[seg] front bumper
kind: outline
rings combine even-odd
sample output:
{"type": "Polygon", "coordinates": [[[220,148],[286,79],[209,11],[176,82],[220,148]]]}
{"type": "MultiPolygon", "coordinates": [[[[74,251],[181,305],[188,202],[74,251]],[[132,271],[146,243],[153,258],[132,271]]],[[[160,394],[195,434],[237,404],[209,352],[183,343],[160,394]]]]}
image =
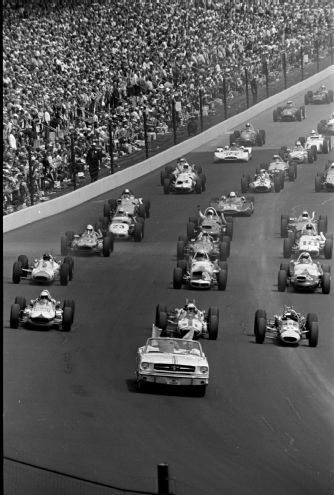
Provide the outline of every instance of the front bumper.
{"type": "Polygon", "coordinates": [[[203,376],[193,375],[189,376],[185,376],[166,374],[148,374],[139,372],[141,373],[137,373],[137,381],[154,384],[168,385],[175,386],[199,386],[208,385],[209,381],[209,377],[207,374],[203,374],[203,376]]]}

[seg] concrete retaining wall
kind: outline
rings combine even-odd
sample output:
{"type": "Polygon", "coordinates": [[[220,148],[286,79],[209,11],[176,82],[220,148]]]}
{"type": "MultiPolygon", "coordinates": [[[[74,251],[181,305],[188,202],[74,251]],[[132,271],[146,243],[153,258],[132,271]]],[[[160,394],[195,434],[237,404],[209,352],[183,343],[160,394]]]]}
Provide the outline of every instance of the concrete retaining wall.
{"type": "Polygon", "coordinates": [[[3,217],[3,232],[7,232],[36,221],[72,208],[104,193],[153,171],[171,161],[175,160],[181,155],[185,155],[210,140],[220,136],[228,131],[271,107],[273,107],[300,92],[305,91],[315,84],[319,84],[323,80],[334,74],[334,65],[317,74],[263,101],[196,136],[144,161],[91,184],[62,196],[7,215],[3,217]]]}

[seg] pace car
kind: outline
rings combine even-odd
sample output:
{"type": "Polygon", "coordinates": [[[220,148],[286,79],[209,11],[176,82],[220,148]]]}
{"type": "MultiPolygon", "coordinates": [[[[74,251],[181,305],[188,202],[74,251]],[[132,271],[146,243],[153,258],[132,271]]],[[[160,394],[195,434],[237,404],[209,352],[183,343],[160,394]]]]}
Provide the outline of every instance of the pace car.
{"type": "Polygon", "coordinates": [[[145,218],[150,218],[150,201],[146,199],[140,198],[136,198],[133,193],[130,189],[126,188],[118,199],[113,198],[105,201],[103,209],[103,214],[107,219],[111,219],[115,215],[117,208],[121,207],[125,211],[129,214],[140,217],[145,218]]]}
{"type": "Polygon", "coordinates": [[[305,228],[296,236],[291,235],[287,238],[284,239],[283,250],[283,256],[288,259],[293,254],[299,254],[306,251],[315,257],[323,256],[327,259],[332,259],[333,243],[333,238],[332,234],[325,234],[321,232],[317,235],[316,229],[312,224],[307,224],[305,228]]]}
{"type": "Polygon", "coordinates": [[[209,382],[209,364],[199,341],[165,337],[148,338],[146,344],[138,349],[136,361],[136,376],[138,389],[143,391],[149,385],[163,385],[188,387],[197,392],[199,396],[204,396],[209,382]]]}
{"type": "Polygon", "coordinates": [[[331,144],[331,139],[327,136],[318,133],[314,130],[312,130],[310,134],[310,135],[305,138],[301,137],[299,139],[301,143],[307,150],[312,149],[312,147],[316,147],[317,153],[321,153],[328,154],[332,147],[331,144]]]}
{"type": "Polygon", "coordinates": [[[104,236],[99,232],[95,232],[91,225],[87,225],[85,231],[80,234],[76,234],[72,231],[67,231],[64,236],[61,237],[61,255],[65,256],[69,253],[77,255],[95,255],[93,254],[102,255],[105,257],[109,257],[114,247],[114,237],[111,232],[104,236]]]}
{"type": "Polygon", "coordinates": [[[284,179],[283,174],[279,175],[275,175],[271,176],[265,169],[262,169],[254,175],[253,179],[248,175],[243,174],[241,178],[241,191],[243,194],[249,192],[259,193],[276,192],[280,192],[284,185],[284,179]]]}
{"type": "Polygon", "coordinates": [[[330,192],[334,192],[334,162],[329,162],[326,164],[325,171],[322,173],[317,173],[316,177],[315,178],[315,192],[319,192],[323,191],[330,192]]]}
{"type": "Polygon", "coordinates": [[[39,297],[27,303],[25,298],[20,296],[16,296],[14,304],[11,305],[10,316],[10,328],[17,329],[20,325],[26,327],[32,327],[42,329],[57,328],[61,328],[65,331],[70,331],[73,322],[75,305],[71,299],[65,300],[63,304],[53,299],[48,290],[43,290],[39,297]]]}
{"type": "Polygon", "coordinates": [[[318,123],[317,128],[318,133],[321,134],[329,136],[333,136],[334,134],[334,111],[328,121],[324,119],[323,119],[318,123]]]}
{"type": "Polygon", "coordinates": [[[295,311],[293,307],[284,306],[282,313],[273,316],[272,318],[268,319],[265,311],[261,309],[257,310],[255,314],[254,325],[254,331],[256,343],[263,344],[266,337],[282,344],[295,346],[301,343],[302,341],[307,340],[310,347],[316,347],[318,343],[318,316],[314,313],[308,313],[305,317],[295,311]]]}
{"type": "Polygon", "coordinates": [[[219,259],[221,261],[225,261],[229,255],[230,243],[230,236],[223,236],[222,240],[215,240],[208,232],[201,232],[193,238],[189,238],[186,236],[179,236],[177,244],[177,260],[183,260],[189,256],[193,256],[197,251],[202,251],[206,252],[212,261],[219,259]]]}
{"type": "Polygon", "coordinates": [[[31,280],[32,282],[40,284],[50,284],[59,279],[61,285],[67,285],[69,280],[73,279],[74,263],[72,256],[67,256],[62,260],[56,260],[50,253],[46,253],[39,259],[35,259],[33,263],[30,266],[27,255],[20,255],[13,265],[12,276],[12,280],[14,284],[18,284],[23,279],[31,280]]]}
{"type": "Polygon", "coordinates": [[[249,162],[252,158],[252,148],[243,146],[225,146],[223,147],[218,147],[214,153],[214,163],[221,162],[249,162]]]}
{"type": "Polygon", "coordinates": [[[187,260],[179,260],[173,272],[173,289],[181,289],[183,285],[185,285],[193,289],[209,289],[217,287],[217,289],[221,291],[226,289],[227,281],[227,275],[228,271],[226,262],[216,260],[215,262],[211,261],[209,255],[204,251],[197,251],[193,256],[189,256],[187,260]]]}
{"type": "Polygon", "coordinates": [[[305,111],[305,107],[301,106],[299,107],[290,100],[288,100],[286,106],[282,107],[277,107],[273,112],[273,122],[281,122],[300,121],[304,120],[306,116],[305,111]]]}
{"type": "Polygon", "coordinates": [[[287,263],[282,261],[278,275],[278,290],[283,293],[289,286],[294,288],[295,290],[310,291],[314,292],[317,288],[321,288],[323,294],[329,294],[331,285],[330,266],[322,266],[319,261],[315,261],[308,252],[302,252],[296,260],[291,260],[287,263]]]}
{"type": "Polygon", "coordinates": [[[319,89],[314,92],[310,90],[306,93],[304,97],[304,101],[305,105],[312,104],[328,104],[332,102],[333,102],[333,90],[331,89],[327,89],[325,85],[321,85],[319,89]]]}
{"type": "Polygon", "coordinates": [[[309,149],[303,146],[302,142],[305,142],[305,139],[302,137],[297,140],[295,146],[291,149],[287,148],[287,158],[290,163],[295,162],[299,164],[302,163],[312,163],[317,160],[317,147],[313,144],[309,149]]]}
{"type": "Polygon", "coordinates": [[[208,311],[202,310],[196,307],[195,300],[186,300],[186,305],[182,308],[176,308],[172,310],[168,309],[166,304],[158,304],[156,308],[155,324],[154,326],[155,334],[151,336],[173,337],[196,340],[200,338],[206,337],[210,340],[216,340],[218,335],[219,319],[219,309],[215,306],[209,307],[208,311]],[[156,333],[159,328],[160,332],[156,333]]]}
{"type": "Polygon", "coordinates": [[[251,216],[254,211],[254,201],[255,201],[253,196],[245,196],[235,192],[231,190],[227,195],[223,195],[219,198],[213,198],[210,203],[210,204],[219,214],[223,213],[225,217],[228,216],[251,216]]]}
{"type": "Polygon", "coordinates": [[[255,129],[253,125],[249,123],[246,123],[244,128],[240,130],[235,130],[230,136],[230,146],[251,146],[249,147],[256,146],[262,146],[265,142],[266,135],[264,129],[255,129]]]}

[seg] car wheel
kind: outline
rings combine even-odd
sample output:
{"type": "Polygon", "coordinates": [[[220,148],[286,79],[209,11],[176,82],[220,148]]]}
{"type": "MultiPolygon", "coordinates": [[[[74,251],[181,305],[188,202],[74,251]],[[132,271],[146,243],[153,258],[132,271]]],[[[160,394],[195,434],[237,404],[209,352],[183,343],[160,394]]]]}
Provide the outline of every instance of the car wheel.
{"type": "Polygon", "coordinates": [[[223,291],[226,289],[227,283],[227,270],[220,270],[217,275],[218,289],[218,290],[223,291]]]}
{"type": "Polygon", "coordinates": [[[65,236],[61,237],[61,254],[62,256],[66,256],[68,252],[68,242],[67,237],[63,237],[65,236]]]}
{"type": "Polygon", "coordinates": [[[266,313],[262,310],[257,310],[255,314],[254,327],[254,332],[256,340],[256,343],[262,344],[263,343],[265,339],[266,327],[266,313]]]}
{"type": "Polygon", "coordinates": [[[63,310],[66,307],[70,307],[72,310],[72,323],[73,323],[75,311],[75,304],[73,300],[69,299],[65,299],[63,305],[63,310]]]}
{"type": "Polygon", "coordinates": [[[216,315],[212,314],[211,314],[208,319],[208,328],[209,340],[217,340],[219,323],[218,322],[218,318],[216,315]]]}
{"type": "Polygon", "coordinates": [[[315,192],[321,192],[322,190],[322,180],[320,176],[316,176],[315,179],[315,192]]]}
{"type": "Polygon", "coordinates": [[[16,296],[15,299],[14,304],[18,304],[20,306],[20,310],[23,310],[26,306],[26,298],[22,296],[16,296]]]}
{"type": "Polygon", "coordinates": [[[169,194],[170,192],[170,181],[167,177],[166,179],[165,177],[163,185],[164,194],[169,194]]]}
{"type": "Polygon", "coordinates": [[[70,256],[66,256],[63,261],[63,263],[67,264],[69,267],[69,279],[70,281],[74,278],[73,277],[74,261],[72,257],[70,256]]]}
{"type": "Polygon", "coordinates": [[[310,326],[308,334],[309,346],[312,347],[316,347],[318,343],[318,337],[319,331],[318,322],[316,321],[312,321],[310,324],[310,326]]]}
{"type": "Polygon", "coordinates": [[[187,225],[187,235],[188,239],[192,239],[194,237],[195,231],[195,224],[193,222],[189,222],[187,225]]]}
{"type": "Polygon", "coordinates": [[[162,311],[159,315],[159,328],[164,331],[166,331],[168,322],[168,317],[167,313],[162,311]]]}
{"type": "Polygon", "coordinates": [[[20,255],[18,258],[18,260],[21,264],[22,269],[28,269],[29,267],[28,257],[25,255],[20,255]]]}
{"type": "Polygon", "coordinates": [[[62,327],[63,331],[68,332],[70,331],[72,325],[73,319],[73,315],[72,308],[68,306],[66,308],[65,306],[63,310],[62,321],[62,327]]]}
{"type": "Polygon", "coordinates": [[[135,242],[139,242],[142,240],[143,236],[143,225],[140,223],[136,223],[134,227],[134,240],[135,242]]]}
{"type": "Polygon", "coordinates": [[[17,329],[19,325],[20,309],[20,308],[19,304],[13,304],[12,306],[11,304],[10,317],[10,328],[17,329]]]}
{"type": "Polygon", "coordinates": [[[274,190],[276,193],[280,192],[281,188],[281,181],[279,176],[274,176],[274,190]]]}
{"type": "Polygon", "coordinates": [[[323,273],[322,280],[322,293],[324,294],[328,294],[330,293],[331,283],[331,278],[329,273],[323,273]]]}
{"type": "Polygon", "coordinates": [[[283,257],[286,258],[290,258],[290,257],[292,253],[292,246],[293,244],[291,239],[290,238],[286,238],[285,240],[284,238],[283,249],[283,257]]]}
{"type": "Polygon", "coordinates": [[[233,218],[231,217],[227,217],[226,222],[227,222],[226,226],[226,230],[225,233],[230,239],[231,241],[233,238],[233,218]]]}
{"type": "Polygon", "coordinates": [[[182,285],[183,277],[183,272],[182,268],[178,267],[175,267],[173,273],[173,288],[176,289],[181,289],[182,285]]]}
{"type": "Polygon", "coordinates": [[[324,246],[324,255],[326,259],[330,259],[332,258],[333,246],[333,240],[330,238],[326,238],[324,246]]]}
{"type": "Polygon", "coordinates": [[[289,165],[288,173],[289,181],[294,181],[295,179],[295,167],[293,165],[289,165]]]}
{"type": "Polygon", "coordinates": [[[62,263],[60,267],[60,273],[59,271],[60,277],[60,282],[62,286],[66,286],[68,284],[70,268],[68,264],[66,263],[62,263]]]}
{"type": "Polygon", "coordinates": [[[159,327],[160,329],[160,313],[164,313],[168,314],[167,305],[165,304],[157,304],[156,308],[155,321],[155,325],[159,327]]]}
{"type": "Polygon", "coordinates": [[[281,292],[285,292],[287,283],[287,272],[284,270],[279,270],[278,275],[278,291],[281,292]]]}
{"type": "Polygon", "coordinates": [[[177,259],[179,260],[184,259],[184,251],[185,245],[183,241],[178,241],[177,244],[177,259]]]}
{"type": "Polygon", "coordinates": [[[19,284],[21,279],[22,273],[22,267],[20,262],[16,261],[13,265],[12,276],[12,282],[15,284],[19,284]]]}
{"type": "Polygon", "coordinates": [[[288,229],[289,217],[286,215],[281,215],[281,237],[283,238],[287,238],[288,236],[288,229]]]}
{"type": "Polygon", "coordinates": [[[146,218],[150,218],[150,201],[146,199],[143,200],[143,206],[144,204],[146,218]]]}
{"type": "Polygon", "coordinates": [[[110,205],[109,201],[105,201],[104,204],[103,209],[103,213],[104,217],[105,217],[109,219],[110,217],[111,210],[110,209],[110,205]]]}
{"type": "Polygon", "coordinates": [[[219,248],[219,259],[222,261],[226,261],[229,255],[229,247],[226,242],[221,242],[219,248]]]}

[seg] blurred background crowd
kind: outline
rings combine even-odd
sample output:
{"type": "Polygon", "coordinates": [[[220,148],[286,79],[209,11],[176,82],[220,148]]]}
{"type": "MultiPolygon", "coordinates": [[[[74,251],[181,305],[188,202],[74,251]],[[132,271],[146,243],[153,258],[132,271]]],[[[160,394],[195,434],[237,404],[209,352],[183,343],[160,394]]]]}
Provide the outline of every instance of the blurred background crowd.
{"type": "Polygon", "coordinates": [[[269,79],[281,77],[282,51],[286,53],[290,66],[298,63],[297,54],[302,46],[307,59],[314,59],[315,45],[321,54],[328,51],[329,33],[333,32],[334,7],[332,1],[281,0],[3,0],[3,208],[5,214],[50,198],[59,189],[71,183],[74,153],[78,180],[97,180],[100,169],[110,167],[110,136],[115,159],[134,153],[144,147],[143,112],[147,118],[148,131],[158,134],[172,132],[171,101],[176,100],[182,103],[176,113],[178,125],[185,125],[199,114],[198,90],[203,87],[207,109],[214,112],[224,80],[231,99],[244,90],[245,66],[254,84],[264,85],[263,60],[268,62],[269,79]]]}

